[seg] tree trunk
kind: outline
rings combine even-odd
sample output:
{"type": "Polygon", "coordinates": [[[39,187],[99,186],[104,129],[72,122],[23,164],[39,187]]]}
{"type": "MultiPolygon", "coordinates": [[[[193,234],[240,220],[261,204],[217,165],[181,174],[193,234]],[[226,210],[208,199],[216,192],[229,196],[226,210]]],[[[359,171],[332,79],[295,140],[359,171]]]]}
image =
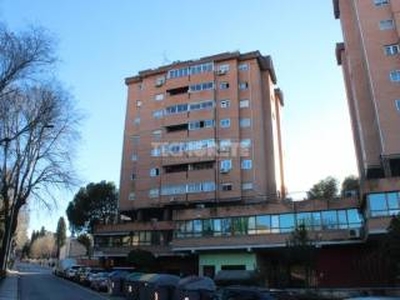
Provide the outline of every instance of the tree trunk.
{"type": "MultiPolygon", "coordinates": [[[[13,209],[11,209],[12,213],[11,215],[9,211],[5,212],[5,225],[4,236],[1,244],[0,255],[0,272],[3,273],[5,272],[7,268],[7,264],[11,249],[12,243],[12,239],[16,229],[18,223],[17,219],[20,206],[18,206],[13,209]]],[[[8,209],[8,205],[4,205],[7,206],[7,211],[8,209]]]]}

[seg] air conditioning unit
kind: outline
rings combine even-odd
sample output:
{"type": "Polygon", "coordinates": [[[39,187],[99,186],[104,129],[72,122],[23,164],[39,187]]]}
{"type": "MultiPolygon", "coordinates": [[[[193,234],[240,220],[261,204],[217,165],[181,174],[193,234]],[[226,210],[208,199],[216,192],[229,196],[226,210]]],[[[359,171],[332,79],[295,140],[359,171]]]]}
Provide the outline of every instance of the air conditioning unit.
{"type": "Polygon", "coordinates": [[[205,207],[205,205],[203,204],[198,204],[197,203],[196,208],[200,209],[204,209],[205,207]]]}
{"type": "Polygon", "coordinates": [[[217,75],[223,75],[227,73],[227,70],[223,69],[219,69],[221,70],[217,70],[217,75]]]}
{"type": "Polygon", "coordinates": [[[165,78],[163,77],[159,77],[161,78],[157,78],[155,85],[157,87],[161,87],[165,82],[165,78]]]}
{"type": "Polygon", "coordinates": [[[157,218],[152,218],[150,219],[151,223],[155,223],[159,221],[158,220],[157,218]]]}
{"type": "Polygon", "coordinates": [[[361,230],[359,229],[350,229],[348,234],[350,239],[357,239],[361,237],[361,230]]]}

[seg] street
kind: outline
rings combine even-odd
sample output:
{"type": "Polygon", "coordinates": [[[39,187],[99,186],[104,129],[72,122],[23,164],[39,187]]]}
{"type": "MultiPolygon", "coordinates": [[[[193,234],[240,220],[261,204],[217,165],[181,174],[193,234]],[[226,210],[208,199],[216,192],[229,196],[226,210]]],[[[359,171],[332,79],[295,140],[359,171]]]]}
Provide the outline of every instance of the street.
{"type": "Polygon", "coordinates": [[[53,276],[50,268],[43,267],[30,264],[20,263],[15,267],[18,269],[20,276],[20,283],[19,287],[20,297],[21,300],[55,300],[53,299],[62,300],[98,300],[111,299],[106,296],[103,296],[97,293],[72,282],[53,276]]]}

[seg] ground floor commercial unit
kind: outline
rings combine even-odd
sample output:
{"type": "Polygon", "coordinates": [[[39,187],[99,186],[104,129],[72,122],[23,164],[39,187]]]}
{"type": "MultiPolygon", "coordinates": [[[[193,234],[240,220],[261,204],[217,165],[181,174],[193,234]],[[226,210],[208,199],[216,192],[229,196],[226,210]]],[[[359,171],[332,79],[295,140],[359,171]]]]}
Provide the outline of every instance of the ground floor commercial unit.
{"type": "MultiPolygon", "coordinates": [[[[276,288],[295,287],[303,287],[307,279],[310,286],[324,288],[374,287],[389,286],[393,284],[389,275],[389,268],[380,253],[380,243],[383,237],[376,237],[372,240],[366,242],[340,243],[320,246],[314,249],[312,255],[312,267],[308,280],[304,265],[288,261],[287,247],[279,247],[259,249],[251,251],[243,250],[223,250],[194,253],[179,254],[157,258],[155,272],[173,274],[184,276],[193,274],[215,278],[219,271],[228,270],[240,270],[253,271],[258,274],[254,283],[276,288]]],[[[110,266],[110,260],[112,266],[128,266],[126,256],[109,256],[100,258],[101,264],[110,266]]]]}
{"type": "Polygon", "coordinates": [[[222,270],[245,270],[258,272],[263,284],[273,287],[300,286],[307,280],[309,285],[323,287],[386,286],[393,284],[390,279],[388,262],[382,257],[382,247],[392,215],[400,212],[400,178],[392,178],[365,183],[361,197],[349,197],[327,201],[317,200],[297,202],[264,203],[205,206],[189,206],[173,208],[165,208],[164,218],[154,218],[97,226],[95,233],[95,255],[105,261],[111,261],[115,264],[127,264],[126,257],[131,250],[138,248],[152,252],[157,260],[158,271],[182,275],[195,274],[213,277],[222,270]],[[305,225],[311,246],[308,261],[308,270],[288,253],[288,244],[293,232],[299,225],[305,225]]]}

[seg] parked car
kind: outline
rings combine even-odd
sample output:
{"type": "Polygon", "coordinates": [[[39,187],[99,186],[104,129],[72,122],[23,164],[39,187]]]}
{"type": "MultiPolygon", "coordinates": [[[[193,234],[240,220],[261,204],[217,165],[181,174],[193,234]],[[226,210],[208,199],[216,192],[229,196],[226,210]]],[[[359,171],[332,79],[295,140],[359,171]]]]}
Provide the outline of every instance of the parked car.
{"type": "Polygon", "coordinates": [[[66,270],[70,267],[74,265],[77,265],[77,263],[76,259],[68,258],[60,260],[55,264],[53,271],[56,276],[66,277],[66,270]]]}
{"type": "Polygon", "coordinates": [[[76,273],[78,269],[82,267],[81,265],[74,265],[70,266],[66,271],[65,274],[65,278],[72,280],[75,276],[76,273]]]}
{"type": "Polygon", "coordinates": [[[107,284],[109,273],[110,272],[99,272],[93,276],[93,278],[90,283],[90,288],[97,291],[107,291],[107,284]]]}
{"type": "Polygon", "coordinates": [[[85,278],[87,273],[91,270],[91,267],[87,267],[83,266],[84,267],[79,268],[76,272],[73,280],[78,283],[82,284],[84,279],[85,278]]]}
{"type": "Polygon", "coordinates": [[[83,275],[83,279],[82,284],[88,286],[90,286],[91,282],[95,277],[95,275],[101,272],[104,272],[105,270],[101,268],[91,268],[84,274],[83,275]]]}

